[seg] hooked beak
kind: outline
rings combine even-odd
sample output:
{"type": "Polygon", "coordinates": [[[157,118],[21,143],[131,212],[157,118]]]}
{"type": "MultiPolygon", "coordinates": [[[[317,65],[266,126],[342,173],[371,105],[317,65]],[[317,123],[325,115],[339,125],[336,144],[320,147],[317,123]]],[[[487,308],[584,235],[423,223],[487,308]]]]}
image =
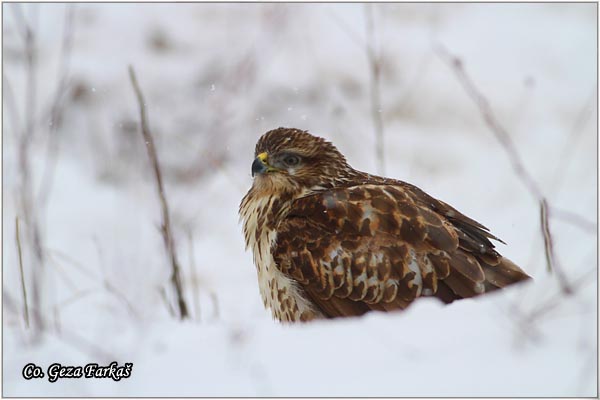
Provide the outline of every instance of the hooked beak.
{"type": "Polygon", "coordinates": [[[262,174],[267,172],[273,170],[267,163],[267,154],[268,153],[264,152],[260,154],[253,160],[251,171],[252,169],[252,177],[253,177],[257,174],[262,174]]]}

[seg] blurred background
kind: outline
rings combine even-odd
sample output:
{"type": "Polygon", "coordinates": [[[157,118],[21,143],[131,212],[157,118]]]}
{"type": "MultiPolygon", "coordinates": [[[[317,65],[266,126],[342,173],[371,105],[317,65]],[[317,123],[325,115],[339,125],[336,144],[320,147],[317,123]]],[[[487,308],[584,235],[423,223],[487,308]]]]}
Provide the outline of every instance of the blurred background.
{"type": "Polygon", "coordinates": [[[597,396],[597,4],[33,4],[3,3],[3,15],[3,252],[3,396],[597,396]],[[260,300],[251,254],[245,251],[237,213],[240,200],[251,185],[250,169],[255,143],[262,133],[280,126],[301,128],[333,141],[355,168],[408,181],[486,225],[508,244],[497,247],[535,278],[533,282],[500,293],[444,306],[431,299],[420,300],[404,313],[382,314],[289,327],[274,323],[260,300]],[[140,130],[139,107],[127,74],[129,64],[136,70],[163,174],[189,319],[179,320],[170,279],[170,265],[160,234],[161,216],[153,174],[140,130]],[[80,379],[50,383],[45,379],[26,380],[20,375],[25,364],[107,365],[112,361],[133,363],[132,377],[123,381],[80,379]],[[516,156],[548,202],[548,225],[555,262],[549,272],[539,201],[514,170],[516,156]],[[497,137],[507,132],[516,151],[509,154],[497,137]]]}

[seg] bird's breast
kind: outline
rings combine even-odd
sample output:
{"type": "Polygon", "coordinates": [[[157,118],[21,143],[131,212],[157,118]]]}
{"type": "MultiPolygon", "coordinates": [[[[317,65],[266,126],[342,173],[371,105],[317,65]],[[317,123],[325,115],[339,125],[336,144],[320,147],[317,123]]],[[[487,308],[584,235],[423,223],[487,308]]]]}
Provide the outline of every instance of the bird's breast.
{"type": "Polygon", "coordinates": [[[257,270],[259,289],[265,307],[270,309],[274,318],[284,322],[289,322],[313,319],[320,316],[319,312],[315,311],[311,302],[307,300],[298,284],[279,270],[273,257],[273,250],[276,245],[277,235],[277,215],[276,211],[278,199],[271,197],[264,197],[242,203],[241,216],[244,221],[244,233],[246,241],[246,246],[252,250],[254,262],[257,270]]]}

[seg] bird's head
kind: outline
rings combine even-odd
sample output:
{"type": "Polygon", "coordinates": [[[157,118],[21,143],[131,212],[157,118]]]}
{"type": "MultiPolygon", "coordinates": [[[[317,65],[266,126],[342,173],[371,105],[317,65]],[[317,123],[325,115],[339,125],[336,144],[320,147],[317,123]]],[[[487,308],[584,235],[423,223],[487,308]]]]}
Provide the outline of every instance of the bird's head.
{"type": "Polygon", "coordinates": [[[279,128],[267,132],[258,140],[255,150],[255,158],[252,164],[253,188],[258,190],[298,192],[319,187],[330,187],[352,171],[345,158],[333,144],[320,137],[314,136],[305,131],[291,128],[279,128]]]}

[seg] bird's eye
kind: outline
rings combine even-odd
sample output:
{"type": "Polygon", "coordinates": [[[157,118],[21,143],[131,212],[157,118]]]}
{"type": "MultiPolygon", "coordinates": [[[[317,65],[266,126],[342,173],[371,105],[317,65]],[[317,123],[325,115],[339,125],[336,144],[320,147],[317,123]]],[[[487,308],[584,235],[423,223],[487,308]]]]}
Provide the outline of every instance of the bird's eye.
{"type": "Polygon", "coordinates": [[[294,155],[288,155],[283,160],[286,165],[292,167],[297,165],[300,163],[300,159],[298,156],[294,155]]]}

